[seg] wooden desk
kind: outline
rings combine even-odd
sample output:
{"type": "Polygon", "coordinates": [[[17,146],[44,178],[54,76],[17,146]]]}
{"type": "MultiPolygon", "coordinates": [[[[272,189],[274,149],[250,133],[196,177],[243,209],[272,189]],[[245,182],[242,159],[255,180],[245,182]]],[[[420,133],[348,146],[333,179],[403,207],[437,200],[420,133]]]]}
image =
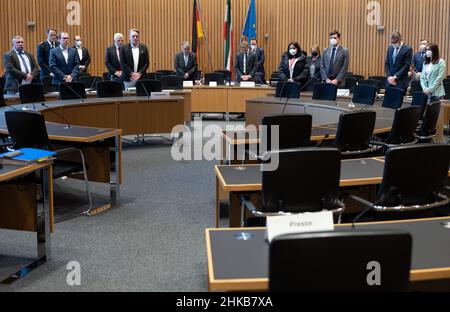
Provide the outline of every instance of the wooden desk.
{"type": "MultiPolygon", "coordinates": [[[[122,131],[119,129],[110,129],[74,126],[67,127],[66,125],[47,122],[47,130],[49,138],[54,146],[63,148],[68,146],[80,148],[84,154],[87,167],[89,181],[108,184],[110,189],[109,196],[109,202],[96,207],[91,211],[91,215],[98,214],[119,204],[120,198],[120,186],[122,182],[122,131]]],[[[5,107],[0,110],[0,136],[7,136],[8,132],[4,115],[8,108],[5,107]]],[[[76,162],[80,162],[80,155],[72,155],[68,160],[76,162]]]]}
{"type": "MultiPolygon", "coordinates": [[[[206,229],[206,246],[208,266],[208,287],[210,291],[268,291],[269,279],[269,244],[265,241],[265,228],[253,229],[206,229]],[[243,232],[255,235],[252,239],[245,241],[236,239],[235,235],[243,232]]],[[[418,220],[375,223],[357,224],[356,228],[366,230],[381,230],[394,229],[401,230],[411,233],[413,241],[412,265],[410,279],[411,283],[445,280],[450,279],[450,218],[438,218],[418,220]]],[[[337,226],[336,230],[351,228],[351,225],[337,226]]]]}
{"type": "Polygon", "coordinates": [[[51,258],[51,249],[50,234],[52,230],[53,218],[53,191],[52,168],[52,161],[21,166],[5,165],[0,165],[0,194],[7,192],[6,196],[1,195],[2,203],[0,207],[0,228],[13,230],[37,232],[37,250],[38,258],[24,268],[7,278],[3,280],[4,277],[0,277],[0,283],[10,283],[26,275],[32,270],[51,258]],[[21,182],[15,181],[14,180],[28,174],[32,173],[41,171],[42,181],[42,204],[40,208],[37,203],[36,184],[32,183],[25,185],[21,182]]]}

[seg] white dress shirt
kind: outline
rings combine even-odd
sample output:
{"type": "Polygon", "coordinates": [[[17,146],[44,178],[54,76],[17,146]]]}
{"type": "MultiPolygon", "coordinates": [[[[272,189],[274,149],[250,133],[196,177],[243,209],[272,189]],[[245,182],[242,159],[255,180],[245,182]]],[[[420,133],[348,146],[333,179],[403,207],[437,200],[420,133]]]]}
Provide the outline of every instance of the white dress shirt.
{"type": "Polygon", "coordinates": [[[83,58],[83,55],[82,48],[77,48],[77,50],[80,62],[83,58]]]}
{"type": "MultiPolygon", "coordinates": [[[[22,72],[26,74],[31,74],[31,64],[30,60],[26,54],[22,54],[23,60],[20,55],[18,51],[14,49],[14,50],[16,53],[20,63],[20,67],[22,72]],[[24,59],[25,63],[23,61],[24,59]]],[[[28,84],[31,83],[25,80],[22,80],[22,84],[28,84]]]]}
{"type": "Polygon", "coordinates": [[[138,68],[140,52],[139,46],[138,44],[135,48],[132,44],[132,50],[134,65],[134,72],[136,73],[138,72],[138,68]]]}
{"type": "Polygon", "coordinates": [[[61,44],[61,47],[62,53],[65,59],[67,65],[69,56],[69,52],[68,48],[66,49],[63,48],[61,44]]]}

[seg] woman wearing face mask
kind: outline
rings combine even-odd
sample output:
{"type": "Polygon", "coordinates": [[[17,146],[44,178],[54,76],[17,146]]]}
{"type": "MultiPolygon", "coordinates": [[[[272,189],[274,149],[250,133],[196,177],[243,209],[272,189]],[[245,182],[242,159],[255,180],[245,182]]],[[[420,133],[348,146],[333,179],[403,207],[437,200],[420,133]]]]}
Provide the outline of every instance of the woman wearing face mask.
{"type": "Polygon", "coordinates": [[[311,56],[307,57],[306,63],[303,75],[305,77],[314,77],[319,78],[320,76],[320,63],[321,53],[320,49],[318,45],[314,45],[311,50],[311,56]]]}
{"type": "Polygon", "coordinates": [[[424,93],[428,95],[431,101],[435,101],[440,99],[445,96],[445,90],[443,84],[445,78],[446,70],[446,64],[444,60],[440,56],[439,48],[436,44],[432,43],[426,46],[425,61],[423,67],[421,78],[421,85],[424,93]]]}
{"type": "Polygon", "coordinates": [[[303,73],[305,68],[307,55],[306,52],[302,51],[298,42],[291,42],[288,46],[288,51],[283,56],[279,66],[280,77],[282,80],[286,80],[292,82],[299,82],[303,77],[303,73]]]}

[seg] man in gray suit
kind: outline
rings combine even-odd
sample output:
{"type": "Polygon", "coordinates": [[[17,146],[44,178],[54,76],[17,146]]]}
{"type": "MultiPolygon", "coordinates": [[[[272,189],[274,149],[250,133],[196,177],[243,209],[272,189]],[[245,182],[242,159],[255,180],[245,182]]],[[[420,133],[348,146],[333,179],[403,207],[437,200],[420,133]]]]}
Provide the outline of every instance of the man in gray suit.
{"type": "Polygon", "coordinates": [[[242,81],[253,81],[258,67],[257,57],[255,53],[249,50],[248,43],[243,41],[240,45],[240,51],[236,57],[235,67],[236,79],[239,84],[242,81]]]}
{"type": "Polygon", "coordinates": [[[5,76],[6,80],[5,85],[5,89],[8,94],[13,94],[18,92],[20,85],[30,83],[38,78],[38,68],[35,60],[32,54],[24,50],[24,38],[20,36],[16,36],[12,38],[13,49],[3,55],[3,60],[5,71],[5,76]]]}
{"type": "Polygon", "coordinates": [[[178,76],[184,76],[184,80],[195,80],[198,66],[195,53],[190,52],[190,46],[189,42],[182,42],[182,50],[180,53],[176,54],[174,63],[175,65],[175,70],[178,76]]]}
{"type": "Polygon", "coordinates": [[[347,48],[341,46],[341,35],[338,31],[334,31],[330,33],[330,47],[325,50],[322,57],[321,62],[321,73],[322,81],[340,86],[344,84],[348,69],[349,65],[349,52],[347,48]]]}

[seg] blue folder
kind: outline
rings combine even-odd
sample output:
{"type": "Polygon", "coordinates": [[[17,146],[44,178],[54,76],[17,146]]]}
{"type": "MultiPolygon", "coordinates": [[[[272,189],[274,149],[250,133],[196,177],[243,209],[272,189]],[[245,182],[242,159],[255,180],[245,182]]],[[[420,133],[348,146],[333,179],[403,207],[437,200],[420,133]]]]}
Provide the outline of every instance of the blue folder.
{"type": "MultiPolygon", "coordinates": [[[[39,162],[44,161],[50,158],[56,154],[55,152],[51,151],[38,149],[30,148],[24,148],[16,150],[22,152],[22,154],[11,159],[13,160],[27,162],[39,162]]],[[[8,154],[6,153],[2,154],[0,154],[0,158],[3,158],[3,155],[8,154]]]]}

